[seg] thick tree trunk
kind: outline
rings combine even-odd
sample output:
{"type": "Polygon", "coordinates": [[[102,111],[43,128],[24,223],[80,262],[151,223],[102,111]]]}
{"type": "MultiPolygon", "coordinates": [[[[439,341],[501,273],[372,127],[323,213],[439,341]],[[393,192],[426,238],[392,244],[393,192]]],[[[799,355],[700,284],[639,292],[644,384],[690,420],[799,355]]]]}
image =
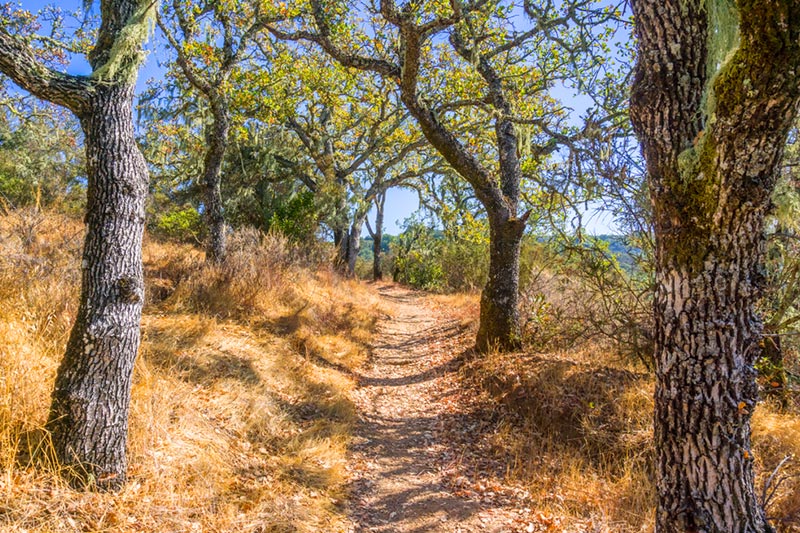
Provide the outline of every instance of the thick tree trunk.
{"type": "Polygon", "coordinates": [[[122,86],[97,84],[91,95],[90,109],[80,118],[85,137],[88,176],[87,233],[83,252],[81,297],[77,317],[69,338],[66,353],[58,370],[48,424],[56,454],[76,482],[104,488],[118,488],[126,479],[126,444],[132,372],[140,341],[140,323],[144,292],[141,250],[148,179],[147,165],[135,142],[132,118],[133,85],[122,86]]]}
{"type": "Polygon", "coordinates": [[[753,454],[750,447],[750,418],[757,401],[755,361],[761,354],[762,323],[754,310],[763,287],[764,218],[769,206],[782,149],[800,99],[797,74],[800,63],[800,4],[795,0],[736,1],[740,23],[739,44],[716,42],[734,28],[709,27],[709,3],[698,0],[635,0],[633,6],[638,39],[637,70],[631,97],[631,117],[646,160],[656,235],[655,357],[656,365],[655,425],[658,499],[656,530],[660,533],[762,533],[771,531],[754,491],[753,454]]]}
{"type": "MultiPolygon", "coordinates": [[[[336,253],[334,260],[334,266],[341,274],[346,274],[348,267],[348,252],[350,245],[350,225],[346,192],[344,178],[340,177],[336,177],[337,184],[341,188],[338,192],[333,214],[330,221],[333,230],[336,253]]],[[[326,175],[330,180],[335,173],[332,167],[322,167],[330,169],[326,175]]]]}
{"type": "Polygon", "coordinates": [[[207,150],[204,160],[203,174],[205,218],[208,231],[208,239],[206,245],[206,261],[218,263],[225,259],[226,249],[226,227],[223,210],[223,202],[221,194],[221,184],[222,168],[227,148],[230,123],[226,103],[222,101],[211,101],[213,120],[207,127],[205,136],[206,138],[207,150]]]}
{"type": "Polygon", "coordinates": [[[490,215],[490,260],[488,281],[482,292],[480,308],[480,323],[476,343],[477,348],[483,352],[495,349],[510,351],[521,347],[521,333],[519,329],[519,264],[521,243],[526,223],[518,218],[508,218],[490,215]]]}
{"type": "Polygon", "coordinates": [[[757,289],[754,285],[763,242],[760,231],[762,214],[750,213],[741,218],[731,219],[733,224],[756,229],[748,232],[732,231],[729,236],[713,238],[708,252],[700,262],[687,263],[677,260],[675,254],[661,247],[661,260],[657,271],[656,314],[656,387],[655,440],[657,455],[659,505],[657,516],[658,531],[679,533],[701,531],[720,533],[734,531],[761,533],[769,530],[754,491],[753,456],[750,445],[750,418],[757,401],[754,364],[761,352],[759,346],[761,323],[753,308],[757,289]]]}
{"type": "Polygon", "coordinates": [[[334,266],[339,273],[346,273],[348,262],[348,252],[350,239],[349,228],[345,225],[344,227],[334,228],[334,245],[335,249],[334,266]]]}
{"type": "Polygon", "coordinates": [[[376,215],[375,230],[372,235],[373,239],[373,280],[378,281],[383,279],[382,262],[382,244],[384,217],[384,212],[386,192],[382,192],[377,198],[376,207],[376,215]]]}

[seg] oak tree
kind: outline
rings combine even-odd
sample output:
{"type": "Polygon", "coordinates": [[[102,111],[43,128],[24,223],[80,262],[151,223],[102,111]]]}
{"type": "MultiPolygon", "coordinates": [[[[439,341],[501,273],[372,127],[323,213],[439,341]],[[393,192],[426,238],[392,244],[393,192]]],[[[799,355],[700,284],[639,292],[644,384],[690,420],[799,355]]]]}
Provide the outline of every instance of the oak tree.
{"type": "Polygon", "coordinates": [[[126,478],[126,444],[132,372],[140,341],[140,323],[144,292],[141,250],[148,177],[147,167],[134,139],[132,108],[136,78],[143,55],[143,46],[151,30],[155,5],[152,0],[100,0],[101,21],[95,44],[87,56],[93,72],[88,76],[70,75],[49,67],[37,59],[28,34],[13,33],[11,26],[0,27],[0,71],[21,87],[38,97],[69,109],[79,119],[84,134],[88,178],[85,240],[82,263],[82,282],[79,308],[56,379],[47,426],[58,458],[81,483],[92,483],[101,488],[118,488],[126,478]]]}
{"type": "MultiPolygon", "coordinates": [[[[223,166],[230,141],[232,121],[232,103],[235,91],[248,91],[246,87],[236,86],[233,79],[246,58],[250,44],[267,23],[279,20],[282,16],[280,11],[265,8],[262,2],[210,0],[198,3],[175,0],[165,4],[158,17],[158,25],[175,55],[175,67],[188,82],[194,92],[205,101],[209,116],[204,126],[203,136],[205,141],[201,180],[204,188],[204,214],[208,231],[206,247],[206,259],[212,262],[219,262],[225,259],[225,221],[221,188],[223,166]]],[[[183,98],[190,97],[184,93],[183,98]]]]}
{"type": "Polygon", "coordinates": [[[655,398],[655,432],[658,504],[656,524],[657,532],[771,532],[754,490],[753,456],[750,440],[750,419],[757,401],[754,363],[761,352],[762,322],[753,308],[763,288],[764,225],[786,137],[800,104],[800,1],[791,0],[637,0],[632,3],[638,41],[636,73],[631,98],[631,116],[646,162],[656,239],[655,350],[657,384],[655,398]]]}
{"type": "Polygon", "coordinates": [[[482,294],[477,347],[484,351],[494,347],[509,350],[521,346],[518,302],[520,246],[530,212],[522,212],[519,199],[523,157],[535,155],[526,146],[531,139],[556,133],[563,126],[564,110],[549,92],[555,84],[578,72],[592,72],[596,66],[595,55],[589,52],[603,40],[603,31],[598,34],[591,28],[607,19],[608,10],[595,10],[590,0],[580,0],[559,6],[552,2],[525,2],[526,22],[520,23],[515,3],[499,1],[399,2],[392,0],[371,1],[366,10],[366,21],[342,3],[310,0],[310,17],[304,28],[269,28],[277,37],[314,42],[345,67],[372,72],[394,83],[407,110],[411,114],[428,141],[472,188],[487,214],[490,231],[490,276],[482,294]],[[461,128],[466,120],[483,126],[476,128],[461,128]]]}

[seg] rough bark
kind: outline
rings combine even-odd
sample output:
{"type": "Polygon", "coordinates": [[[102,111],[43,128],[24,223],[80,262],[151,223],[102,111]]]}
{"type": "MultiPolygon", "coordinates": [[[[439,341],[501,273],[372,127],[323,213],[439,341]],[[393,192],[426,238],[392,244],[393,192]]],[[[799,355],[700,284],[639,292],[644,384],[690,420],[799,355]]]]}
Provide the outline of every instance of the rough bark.
{"type": "Polygon", "coordinates": [[[206,246],[206,261],[218,263],[225,259],[226,249],[226,228],[221,191],[222,168],[227,150],[230,125],[230,120],[227,103],[221,95],[211,96],[211,105],[213,120],[207,127],[205,135],[207,148],[204,160],[203,173],[204,195],[204,214],[209,234],[206,246]]]}
{"type": "Polygon", "coordinates": [[[354,219],[351,225],[347,250],[347,269],[346,273],[348,277],[355,277],[356,273],[356,266],[361,244],[361,235],[366,215],[362,215],[358,214],[354,219]]]}
{"type": "Polygon", "coordinates": [[[797,69],[800,62],[800,3],[795,0],[738,1],[741,43],[712,78],[707,65],[709,37],[718,29],[709,27],[707,0],[637,0],[633,3],[639,50],[631,101],[631,117],[646,160],[656,235],[656,293],[655,297],[656,351],[655,440],[657,452],[657,532],[666,533],[772,532],[754,492],[753,455],[750,446],[750,418],[757,400],[754,364],[760,354],[762,323],[754,308],[763,286],[764,222],[783,146],[798,105],[797,69]]]}
{"type": "Polygon", "coordinates": [[[148,178],[146,163],[135,142],[132,114],[134,88],[144,43],[126,38],[124,44],[116,46],[127,26],[137,26],[132,33],[146,27],[152,4],[130,0],[102,0],[100,5],[102,20],[96,44],[88,58],[94,72],[90,78],[57,73],[38,63],[33,52],[23,39],[10,35],[0,27],[0,70],[15,82],[35,95],[72,110],[80,120],[85,137],[88,185],[87,189],[86,236],[83,253],[80,303],[65,355],[58,370],[47,427],[51,431],[53,447],[68,476],[80,484],[105,488],[117,488],[125,481],[127,428],[133,367],[140,341],[140,323],[144,291],[141,249],[148,178]]]}
{"type": "Polygon", "coordinates": [[[334,229],[334,243],[335,253],[333,265],[335,269],[338,273],[346,275],[348,264],[348,252],[350,245],[350,236],[349,229],[346,225],[344,228],[338,228],[334,229]]]}
{"type": "Polygon", "coordinates": [[[342,190],[338,191],[333,215],[330,222],[333,229],[335,250],[334,265],[338,272],[346,275],[348,266],[348,252],[350,248],[350,228],[347,198],[342,185],[342,190]]]}
{"type": "Polygon", "coordinates": [[[79,309],[56,380],[48,423],[56,453],[72,478],[82,484],[94,484],[101,488],[117,488],[126,480],[126,444],[132,372],[140,341],[140,323],[144,292],[141,250],[148,179],[146,163],[135,142],[132,118],[133,86],[98,85],[91,95],[91,111],[80,119],[85,138],[88,169],[87,232],[82,261],[82,287],[79,309]]]}
{"type": "Polygon", "coordinates": [[[495,349],[506,351],[514,350],[521,347],[521,334],[519,326],[518,290],[519,286],[519,263],[521,242],[526,224],[518,219],[504,219],[500,217],[490,217],[490,260],[488,281],[482,292],[480,310],[480,322],[476,343],[479,350],[484,351],[495,349]]]}

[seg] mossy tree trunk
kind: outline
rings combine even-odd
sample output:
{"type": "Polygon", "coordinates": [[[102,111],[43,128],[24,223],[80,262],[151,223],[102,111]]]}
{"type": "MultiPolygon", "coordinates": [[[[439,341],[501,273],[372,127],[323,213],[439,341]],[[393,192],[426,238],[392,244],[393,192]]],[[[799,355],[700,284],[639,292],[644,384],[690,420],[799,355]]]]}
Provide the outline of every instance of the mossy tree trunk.
{"type": "Polygon", "coordinates": [[[141,250],[148,179],[146,163],[135,142],[132,114],[134,89],[144,41],[148,35],[153,6],[151,2],[132,0],[101,0],[102,21],[95,46],[88,57],[94,73],[89,77],[67,75],[51,70],[38,62],[27,42],[0,28],[0,71],[34,95],[70,109],[79,118],[85,137],[88,185],[87,191],[86,236],[83,253],[81,294],[77,317],[69,338],[66,353],[58,369],[48,424],[55,452],[73,480],[79,484],[111,489],[121,486],[126,478],[126,445],[132,372],[140,341],[140,323],[144,292],[141,250]]]}
{"type": "Polygon", "coordinates": [[[800,100],[797,75],[800,64],[800,2],[793,0],[740,0],[730,6],[702,0],[634,0],[633,5],[638,44],[638,60],[631,100],[631,117],[646,160],[656,234],[656,395],[655,430],[658,504],[655,529],[661,533],[771,532],[755,494],[749,420],[758,400],[754,364],[761,351],[762,323],[754,308],[763,286],[764,222],[785,140],[800,100]],[[739,17],[739,46],[717,65],[716,38],[730,28],[714,27],[710,8],[735,9],[739,17]]]}
{"type": "Polygon", "coordinates": [[[479,330],[477,336],[477,347],[483,351],[497,349],[505,351],[515,350],[521,348],[521,332],[519,326],[520,319],[518,305],[520,249],[525,227],[525,222],[515,218],[490,217],[490,258],[488,280],[481,296],[479,330]]]}
{"type": "Polygon", "coordinates": [[[204,203],[204,214],[209,235],[206,244],[206,261],[218,263],[225,259],[226,251],[226,227],[221,190],[222,169],[228,145],[228,138],[230,127],[230,119],[226,99],[221,95],[214,95],[210,99],[213,120],[207,125],[205,134],[206,146],[203,169],[204,203]]]}

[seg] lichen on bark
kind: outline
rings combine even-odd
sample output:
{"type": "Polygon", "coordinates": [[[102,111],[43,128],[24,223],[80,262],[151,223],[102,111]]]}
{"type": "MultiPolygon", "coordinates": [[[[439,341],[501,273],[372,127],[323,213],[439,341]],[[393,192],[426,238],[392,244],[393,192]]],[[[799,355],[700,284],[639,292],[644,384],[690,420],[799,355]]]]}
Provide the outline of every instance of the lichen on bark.
{"type": "Polygon", "coordinates": [[[104,64],[95,69],[91,75],[92,79],[103,82],[126,83],[133,83],[138,74],[139,67],[143,63],[146,56],[144,45],[152,34],[155,29],[158,0],[141,0],[137,9],[129,19],[116,37],[104,64]]]}

